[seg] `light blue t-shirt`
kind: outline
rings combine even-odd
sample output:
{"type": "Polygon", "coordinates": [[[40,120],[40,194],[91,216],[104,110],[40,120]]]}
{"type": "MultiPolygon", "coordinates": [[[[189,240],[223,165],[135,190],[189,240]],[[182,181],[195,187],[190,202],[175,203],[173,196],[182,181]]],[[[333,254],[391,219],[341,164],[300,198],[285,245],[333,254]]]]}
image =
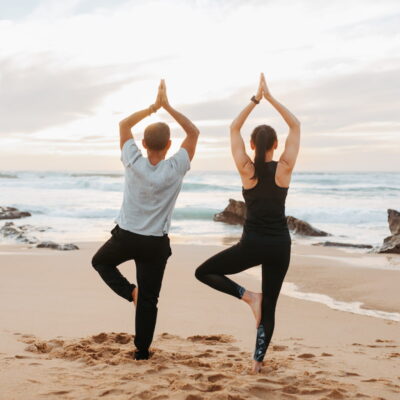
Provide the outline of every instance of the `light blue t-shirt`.
{"type": "Polygon", "coordinates": [[[139,234],[149,236],[162,236],[169,232],[173,210],[182,185],[183,177],[190,168],[190,159],[186,150],[182,148],[175,154],[168,159],[160,161],[157,165],[153,165],[144,157],[133,139],[129,139],[124,144],[122,149],[121,160],[125,168],[125,178],[123,200],[122,206],[118,216],[115,221],[121,228],[139,234]]]}

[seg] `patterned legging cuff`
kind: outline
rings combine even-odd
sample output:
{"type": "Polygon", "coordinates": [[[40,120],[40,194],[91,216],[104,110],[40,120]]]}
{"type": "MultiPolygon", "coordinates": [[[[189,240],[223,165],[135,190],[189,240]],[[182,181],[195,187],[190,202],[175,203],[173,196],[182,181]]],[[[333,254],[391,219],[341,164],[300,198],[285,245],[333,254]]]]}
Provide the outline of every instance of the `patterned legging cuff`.
{"type": "Polygon", "coordinates": [[[262,362],[265,356],[266,350],[267,350],[266,339],[266,334],[265,329],[262,323],[261,323],[257,329],[256,345],[254,354],[253,359],[258,362],[262,362]]]}

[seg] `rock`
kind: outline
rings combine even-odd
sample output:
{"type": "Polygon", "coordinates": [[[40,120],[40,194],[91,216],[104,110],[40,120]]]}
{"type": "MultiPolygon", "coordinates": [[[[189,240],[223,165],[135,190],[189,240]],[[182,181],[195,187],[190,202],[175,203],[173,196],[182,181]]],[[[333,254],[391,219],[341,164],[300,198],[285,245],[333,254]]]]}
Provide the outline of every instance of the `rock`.
{"type": "Polygon", "coordinates": [[[215,214],[213,220],[218,222],[222,222],[234,225],[243,225],[246,217],[246,207],[244,201],[237,201],[229,198],[229,204],[221,213],[215,214]]]}
{"type": "Polygon", "coordinates": [[[71,243],[67,244],[60,244],[50,241],[44,241],[39,243],[35,246],[38,248],[46,248],[58,250],[64,250],[62,251],[71,250],[77,250],[80,248],[76,245],[71,243]]]}
{"type": "Polygon", "coordinates": [[[385,238],[382,246],[379,250],[378,253],[391,253],[400,254],[400,234],[396,234],[385,238]]]}
{"type": "Polygon", "coordinates": [[[39,241],[36,237],[32,236],[32,232],[41,232],[45,231],[49,229],[48,227],[37,227],[30,225],[22,225],[18,226],[11,222],[6,222],[0,229],[0,233],[5,237],[14,239],[20,242],[35,245],[40,248],[48,248],[60,250],[76,250],[80,248],[74,244],[59,244],[54,242],[48,241],[39,241]]]}
{"type": "Polygon", "coordinates": [[[344,243],[336,242],[327,241],[323,242],[315,243],[312,245],[317,246],[337,247],[347,247],[365,249],[372,249],[373,247],[372,245],[364,244],[360,244],[344,243]]]}
{"type": "Polygon", "coordinates": [[[387,211],[388,215],[388,220],[390,232],[394,235],[400,234],[400,212],[397,211],[392,209],[388,209],[387,211]]]}
{"type": "MultiPolygon", "coordinates": [[[[231,199],[229,199],[229,204],[221,213],[215,214],[213,220],[218,222],[222,222],[234,225],[243,225],[245,221],[246,217],[246,206],[244,202],[231,199]]],[[[329,236],[329,234],[323,231],[316,229],[306,222],[291,216],[287,216],[287,221],[289,229],[293,231],[293,233],[308,236],[329,236]]]]}
{"type": "Polygon", "coordinates": [[[31,225],[24,225],[18,226],[11,222],[6,222],[0,229],[0,234],[8,238],[12,238],[20,242],[32,244],[36,243],[39,240],[35,237],[30,235],[31,232],[37,229],[31,225]]]}
{"type": "Polygon", "coordinates": [[[308,223],[306,222],[291,216],[287,216],[287,221],[289,229],[289,230],[293,231],[293,233],[306,236],[331,236],[328,233],[313,227],[308,223]]]}
{"type": "Polygon", "coordinates": [[[17,175],[13,174],[0,173],[0,178],[3,179],[17,179],[18,177],[17,175]]]}
{"type": "Polygon", "coordinates": [[[0,205],[0,219],[17,219],[30,216],[32,215],[28,212],[20,211],[16,208],[12,207],[1,207],[0,205]]]}
{"type": "Polygon", "coordinates": [[[378,251],[378,253],[389,253],[400,254],[400,212],[393,209],[387,209],[388,217],[388,222],[390,231],[392,235],[385,238],[382,246],[378,251]]]}

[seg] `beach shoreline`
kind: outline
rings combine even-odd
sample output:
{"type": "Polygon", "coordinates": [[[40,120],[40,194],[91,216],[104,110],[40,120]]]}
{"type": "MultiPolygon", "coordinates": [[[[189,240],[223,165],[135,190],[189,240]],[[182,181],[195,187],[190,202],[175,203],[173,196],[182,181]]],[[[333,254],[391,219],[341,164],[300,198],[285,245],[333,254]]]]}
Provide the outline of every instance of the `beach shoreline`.
{"type": "MultiPolygon", "coordinates": [[[[172,244],[173,253],[168,264],[159,303],[159,315],[153,348],[159,353],[148,365],[126,360],[134,346],[118,344],[111,332],[132,335],[134,326],[134,306],[116,296],[101,280],[89,263],[100,242],[79,242],[80,250],[63,252],[17,245],[0,246],[0,257],[3,274],[0,294],[1,334],[0,363],[7,371],[0,379],[0,384],[9,399],[23,400],[30,391],[37,389],[37,398],[49,398],[59,391],[58,398],[77,399],[99,396],[111,387],[110,398],[149,398],[194,399],[263,398],[313,398],[320,391],[322,398],[356,398],[360,394],[374,398],[397,399],[400,392],[400,381],[395,366],[400,357],[399,322],[334,310],[323,304],[281,295],[277,306],[276,327],[263,372],[256,379],[246,372],[251,360],[255,337],[254,320],[246,304],[211,289],[195,280],[193,273],[196,266],[223,247],[172,244]],[[44,353],[25,350],[33,344],[43,348],[43,342],[61,340],[56,350],[44,353]],[[196,336],[228,335],[233,338],[226,342],[204,338],[195,343],[187,337],[196,336]],[[129,374],[143,378],[116,388],[118,382],[129,374]],[[211,385],[209,376],[222,375],[214,392],[206,392],[211,385]],[[174,388],[156,387],[155,380],[165,383],[169,379],[175,382],[174,388]],[[100,358],[92,365],[86,365],[85,361],[93,351],[100,358]],[[103,333],[104,343],[96,343],[92,336],[103,333]],[[97,384],[89,389],[88,376],[97,384]],[[151,379],[142,375],[150,369],[151,379]],[[29,379],[40,383],[31,384],[28,390],[29,379]],[[116,365],[106,364],[111,358],[116,365]],[[274,383],[261,380],[270,378],[274,383]],[[76,372],[78,362],[81,373],[76,372]],[[69,351],[75,348],[73,357],[69,351]],[[105,372],[111,376],[104,379],[105,372]]],[[[334,298],[358,300],[373,308],[378,306],[399,313],[398,291],[391,293],[391,282],[399,282],[400,271],[356,267],[341,262],[340,258],[369,256],[336,249],[294,245],[291,265],[286,281],[298,284],[300,289],[331,294],[334,298]],[[322,264],[328,255],[335,258],[333,265],[322,264]]],[[[234,278],[252,290],[260,290],[258,277],[243,273],[234,278]]],[[[128,261],[120,269],[129,279],[134,280],[134,269],[128,261]]]]}

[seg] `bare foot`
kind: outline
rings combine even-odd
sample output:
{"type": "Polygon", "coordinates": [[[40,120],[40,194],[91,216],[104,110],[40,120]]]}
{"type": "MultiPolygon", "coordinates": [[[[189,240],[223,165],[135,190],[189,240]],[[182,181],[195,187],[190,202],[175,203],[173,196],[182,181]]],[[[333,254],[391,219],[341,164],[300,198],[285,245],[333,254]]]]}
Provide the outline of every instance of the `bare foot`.
{"type": "Polygon", "coordinates": [[[262,294],[261,293],[257,293],[246,290],[242,297],[242,300],[248,304],[252,310],[253,313],[256,320],[256,327],[258,327],[260,323],[261,319],[262,296],[262,294]]]}
{"type": "Polygon", "coordinates": [[[135,287],[132,292],[133,302],[135,306],[137,305],[138,293],[138,287],[135,287]]]}
{"type": "Polygon", "coordinates": [[[262,369],[263,364],[264,363],[253,360],[253,364],[251,369],[251,373],[254,374],[260,373],[261,371],[261,367],[262,369]]]}

